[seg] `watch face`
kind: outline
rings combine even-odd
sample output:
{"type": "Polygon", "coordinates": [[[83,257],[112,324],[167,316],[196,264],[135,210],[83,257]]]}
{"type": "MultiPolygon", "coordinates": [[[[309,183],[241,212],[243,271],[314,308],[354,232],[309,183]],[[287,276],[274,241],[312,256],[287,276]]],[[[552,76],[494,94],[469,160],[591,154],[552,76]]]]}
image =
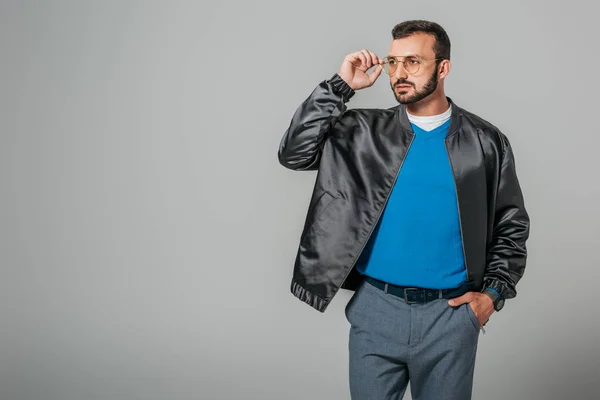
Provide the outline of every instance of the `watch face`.
{"type": "Polygon", "coordinates": [[[504,305],[505,299],[501,298],[497,301],[496,307],[497,311],[501,310],[502,309],[504,305]]]}

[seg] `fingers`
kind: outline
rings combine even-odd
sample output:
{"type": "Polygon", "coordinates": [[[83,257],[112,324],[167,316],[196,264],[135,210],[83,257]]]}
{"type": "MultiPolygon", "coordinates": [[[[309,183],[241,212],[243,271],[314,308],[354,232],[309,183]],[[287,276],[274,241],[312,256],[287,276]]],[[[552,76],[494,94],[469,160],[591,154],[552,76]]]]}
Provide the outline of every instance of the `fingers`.
{"type": "Polygon", "coordinates": [[[383,60],[374,53],[366,49],[365,49],[349,54],[345,57],[339,73],[343,80],[350,84],[352,88],[356,90],[371,86],[378,78],[380,76],[383,69],[383,60]],[[375,69],[369,73],[366,72],[370,69],[375,66],[375,69]]]}
{"type": "Polygon", "coordinates": [[[383,61],[383,60],[379,58],[376,54],[366,49],[364,49],[357,52],[350,54],[351,58],[355,60],[360,60],[360,66],[362,71],[366,71],[372,67],[376,65],[380,65],[383,61]]]}
{"type": "Polygon", "coordinates": [[[381,65],[377,65],[377,66],[373,72],[369,75],[369,79],[372,85],[376,80],[377,80],[383,70],[383,66],[381,65]]]}
{"type": "Polygon", "coordinates": [[[370,51],[366,50],[364,51],[367,51],[371,59],[371,66],[380,64],[382,60],[374,53],[370,51]]]}
{"type": "Polygon", "coordinates": [[[473,292],[469,291],[462,296],[465,297],[465,298],[467,302],[471,302],[474,301],[476,297],[475,292],[473,292]]]}
{"type": "Polygon", "coordinates": [[[370,60],[370,56],[366,50],[362,50],[362,51],[357,52],[357,57],[360,59],[361,63],[361,70],[364,71],[368,70],[371,66],[370,60]]]}
{"type": "Polygon", "coordinates": [[[473,301],[475,296],[473,292],[468,292],[460,296],[449,300],[448,303],[452,306],[456,306],[473,301]]]}
{"type": "Polygon", "coordinates": [[[360,51],[362,61],[363,60],[364,60],[364,64],[367,70],[372,67],[373,63],[372,59],[371,54],[372,53],[365,49],[360,51]]]}

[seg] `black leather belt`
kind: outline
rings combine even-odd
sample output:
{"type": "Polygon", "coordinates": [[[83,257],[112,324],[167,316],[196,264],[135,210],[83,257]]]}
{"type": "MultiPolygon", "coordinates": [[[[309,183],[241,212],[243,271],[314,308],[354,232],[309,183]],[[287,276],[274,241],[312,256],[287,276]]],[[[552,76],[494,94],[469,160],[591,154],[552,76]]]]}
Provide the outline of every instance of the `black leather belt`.
{"type": "Polygon", "coordinates": [[[388,283],[365,275],[364,280],[387,293],[403,298],[408,303],[424,303],[443,298],[452,298],[457,297],[473,289],[473,284],[470,282],[464,283],[460,286],[456,288],[446,289],[432,289],[400,286],[388,283]]]}

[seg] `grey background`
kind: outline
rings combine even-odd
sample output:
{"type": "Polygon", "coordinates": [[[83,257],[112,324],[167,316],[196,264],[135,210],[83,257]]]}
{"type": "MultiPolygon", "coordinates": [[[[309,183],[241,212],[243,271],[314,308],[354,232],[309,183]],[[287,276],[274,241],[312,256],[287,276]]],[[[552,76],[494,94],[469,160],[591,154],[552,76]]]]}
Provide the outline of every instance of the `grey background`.
{"type": "MultiPolygon", "coordinates": [[[[447,93],[460,105],[498,125],[511,140],[532,224],[527,273],[518,287],[519,295],[489,321],[487,334],[480,337],[474,389],[474,399],[550,399],[595,398],[600,372],[597,297],[599,256],[598,101],[597,6],[583,1],[463,1],[225,2],[218,5],[178,1],[2,1],[0,9],[0,191],[0,400],[190,399],[347,399],[347,324],[342,309],[352,293],[342,290],[322,315],[288,293],[293,259],[316,173],[287,171],[277,163],[277,147],[294,111],[320,81],[336,73],[345,54],[364,48],[386,55],[393,25],[405,19],[426,18],[442,23],[451,37],[453,68],[447,80],[447,93]]],[[[385,75],[371,88],[361,91],[348,104],[352,107],[389,107],[395,104],[385,75]]]]}

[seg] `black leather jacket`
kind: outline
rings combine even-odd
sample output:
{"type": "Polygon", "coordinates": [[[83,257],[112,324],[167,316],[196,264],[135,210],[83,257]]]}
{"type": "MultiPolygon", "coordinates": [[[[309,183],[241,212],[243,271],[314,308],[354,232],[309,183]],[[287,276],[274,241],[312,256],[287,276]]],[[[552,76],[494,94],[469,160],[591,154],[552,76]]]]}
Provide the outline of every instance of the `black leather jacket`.
{"type": "MultiPolygon", "coordinates": [[[[280,164],[292,170],[318,170],[315,184],[295,260],[291,289],[293,295],[323,313],[340,287],[354,291],[362,278],[355,266],[384,209],[414,135],[404,105],[386,109],[347,109],[345,104],[355,93],[336,73],[331,79],[321,82],[296,111],[280,143],[278,154],[280,164]]],[[[516,297],[516,285],[524,272],[527,254],[526,245],[530,224],[516,172],[513,154],[508,138],[489,122],[459,107],[449,98],[453,108],[449,130],[445,141],[454,176],[459,206],[459,217],[468,279],[481,291],[488,287],[495,289],[506,299],[516,297]]]]}

